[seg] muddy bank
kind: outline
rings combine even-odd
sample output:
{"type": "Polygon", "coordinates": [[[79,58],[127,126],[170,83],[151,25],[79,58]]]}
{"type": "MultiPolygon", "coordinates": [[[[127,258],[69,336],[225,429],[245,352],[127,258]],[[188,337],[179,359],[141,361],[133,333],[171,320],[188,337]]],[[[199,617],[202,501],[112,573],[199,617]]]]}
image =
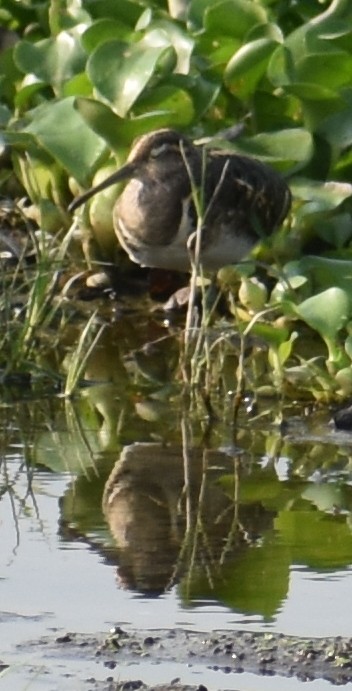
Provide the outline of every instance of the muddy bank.
{"type": "Polygon", "coordinates": [[[308,639],[269,633],[214,631],[210,635],[183,630],[131,632],[117,627],[107,636],[92,636],[69,633],[55,637],[46,637],[21,647],[21,652],[40,651],[45,664],[53,670],[55,660],[60,662],[60,668],[69,672],[72,661],[94,660],[100,671],[106,672],[105,681],[99,680],[101,673],[79,681],[90,691],[125,691],[153,689],[160,691],[208,691],[204,684],[183,685],[180,678],[166,679],[168,663],[178,663],[189,670],[193,666],[216,673],[218,690],[233,689],[240,681],[240,674],[245,672],[260,675],[279,675],[285,677],[295,677],[302,681],[323,679],[337,685],[343,685],[352,681],[352,638],[316,638],[308,639]],[[143,667],[146,663],[158,665],[158,682],[151,687],[143,678],[143,667]]]}

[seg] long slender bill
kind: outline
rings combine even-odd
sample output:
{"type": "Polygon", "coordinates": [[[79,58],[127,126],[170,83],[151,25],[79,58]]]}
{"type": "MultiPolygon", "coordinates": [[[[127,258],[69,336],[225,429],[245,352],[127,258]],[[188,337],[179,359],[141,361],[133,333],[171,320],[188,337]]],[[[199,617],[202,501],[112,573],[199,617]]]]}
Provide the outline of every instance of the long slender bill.
{"type": "Polygon", "coordinates": [[[135,171],[135,165],[131,163],[128,163],[122,167],[96,186],[91,188],[71,202],[67,210],[71,213],[75,211],[76,209],[87,201],[93,196],[97,193],[102,191],[112,185],[132,177],[135,171]]]}

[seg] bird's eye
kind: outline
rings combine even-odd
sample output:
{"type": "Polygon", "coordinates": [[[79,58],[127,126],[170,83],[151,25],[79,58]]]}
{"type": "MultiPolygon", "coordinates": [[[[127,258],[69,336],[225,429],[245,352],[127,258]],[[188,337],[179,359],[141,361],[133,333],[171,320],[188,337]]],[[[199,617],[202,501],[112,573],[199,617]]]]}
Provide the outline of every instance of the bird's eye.
{"type": "Polygon", "coordinates": [[[169,150],[169,145],[165,143],[161,144],[161,145],[153,147],[150,152],[150,156],[153,158],[157,158],[161,156],[169,150]]]}
{"type": "Polygon", "coordinates": [[[152,158],[159,158],[165,155],[169,156],[173,154],[180,155],[180,143],[166,141],[151,148],[149,156],[152,158]]]}

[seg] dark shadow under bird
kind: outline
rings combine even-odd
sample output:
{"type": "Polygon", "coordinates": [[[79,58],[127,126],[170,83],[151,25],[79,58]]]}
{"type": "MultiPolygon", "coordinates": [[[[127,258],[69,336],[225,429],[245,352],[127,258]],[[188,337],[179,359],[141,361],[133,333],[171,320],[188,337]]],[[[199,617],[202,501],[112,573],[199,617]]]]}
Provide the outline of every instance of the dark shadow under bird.
{"type": "Polygon", "coordinates": [[[201,234],[199,259],[204,269],[216,270],[223,266],[238,262],[246,256],[261,238],[269,235],[282,223],[290,208],[291,196],[288,186],[281,175],[260,161],[228,151],[197,146],[182,134],[170,129],[161,129],[142,136],[133,145],[125,165],[96,187],[92,188],[71,203],[69,210],[73,211],[95,194],[120,181],[128,181],[114,208],[113,221],[118,240],[133,261],[143,266],[188,271],[191,266],[190,238],[199,225],[201,234]]]}

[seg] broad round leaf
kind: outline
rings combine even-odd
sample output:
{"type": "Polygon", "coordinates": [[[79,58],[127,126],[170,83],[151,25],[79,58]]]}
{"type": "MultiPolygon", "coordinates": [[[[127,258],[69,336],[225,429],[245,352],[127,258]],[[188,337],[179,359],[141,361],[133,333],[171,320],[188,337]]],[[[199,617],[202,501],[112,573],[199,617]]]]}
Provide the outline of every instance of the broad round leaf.
{"type": "Polygon", "coordinates": [[[279,45],[274,51],[269,61],[267,72],[267,76],[274,86],[278,87],[293,83],[295,78],[294,65],[292,55],[286,45],[279,45]]]}
{"type": "Polygon", "coordinates": [[[244,137],[236,141],[235,148],[240,152],[257,157],[264,161],[281,163],[286,164],[285,167],[294,163],[307,161],[311,157],[312,151],[312,138],[309,132],[300,128],[289,129],[271,133],[262,133],[248,139],[244,137]]]}
{"type": "Polygon", "coordinates": [[[14,53],[14,57],[17,67],[25,74],[32,73],[40,80],[58,88],[68,79],[79,73],[85,68],[86,56],[80,44],[78,37],[71,32],[67,32],[63,31],[54,38],[45,39],[34,44],[25,40],[21,41],[15,46],[14,53]]]}
{"type": "Polygon", "coordinates": [[[337,92],[322,85],[306,81],[304,82],[297,82],[288,85],[284,85],[285,92],[297,97],[303,101],[334,101],[335,108],[340,99],[337,92]]]}
{"type": "Polygon", "coordinates": [[[346,291],[338,287],[332,287],[323,292],[309,298],[296,307],[297,315],[311,327],[319,333],[324,340],[330,341],[335,339],[337,334],[347,323],[350,313],[350,303],[346,291]]]}
{"type": "Polygon", "coordinates": [[[333,112],[329,117],[323,120],[316,130],[329,141],[332,146],[338,149],[343,149],[351,146],[352,142],[352,89],[344,89],[341,100],[343,99],[342,105],[333,112]]]}
{"type": "Polygon", "coordinates": [[[335,181],[320,182],[308,179],[301,177],[303,178],[291,178],[290,183],[291,190],[295,197],[305,201],[309,201],[314,200],[323,203],[325,209],[333,209],[340,205],[343,201],[352,195],[352,184],[335,181]]]}
{"type": "Polygon", "coordinates": [[[124,134],[124,120],[118,116],[106,105],[93,99],[81,98],[76,98],[74,102],[74,106],[87,124],[94,132],[105,140],[111,150],[120,151],[122,146],[128,145],[130,141],[130,137],[124,134]]]}
{"type": "Polygon", "coordinates": [[[131,38],[131,31],[130,27],[110,17],[105,19],[100,19],[96,21],[90,26],[86,30],[82,35],[81,40],[84,49],[90,54],[101,44],[111,40],[118,40],[128,42],[131,38]]]}
{"type": "Polygon", "coordinates": [[[163,32],[151,32],[141,42],[129,46],[118,41],[109,41],[99,46],[89,58],[87,68],[90,79],[102,97],[112,104],[118,115],[124,117],[144,90],[159,68],[163,73],[172,71],[176,61],[176,53],[163,32]]]}
{"type": "Polygon", "coordinates": [[[174,22],[163,20],[155,21],[150,25],[150,30],[157,31],[162,31],[168,38],[170,43],[175,49],[177,57],[177,62],[175,68],[175,72],[180,74],[189,75],[191,64],[191,58],[195,42],[190,34],[181,29],[180,25],[174,22]]]}
{"type": "Polygon", "coordinates": [[[152,112],[137,116],[132,119],[123,119],[118,116],[106,105],[93,99],[77,98],[75,101],[75,106],[87,124],[108,144],[109,148],[120,154],[122,148],[129,147],[135,138],[149,131],[174,124],[177,116],[173,115],[168,111],[163,112],[161,111],[152,112]]]}
{"type": "Polygon", "coordinates": [[[263,8],[249,0],[220,0],[219,2],[213,3],[206,9],[204,16],[204,25],[209,33],[220,35],[227,35],[243,39],[250,30],[257,24],[262,24],[267,23],[267,16],[266,12],[263,8]]]}
{"type": "Polygon", "coordinates": [[[184,127],[190,124],[194,117],[194,109],[192,99],[187,91],[179,88],[172,84],[166,85],[158,86],[142,95],[135,105],[134,112],[136,116],[145,114],[146,112],[164,114],[164,121],[163,126],[178,127],[184,127]]]}
{"type": "Polygon", "coordinates": [[[344,85],[352,83],[352,55],[342,51],[319,53],[308,54],[296,62],[295,66],[296,78],[298,82],[309,82],[320,85],[324,88],[336,89],[344,85]]]}
{"type": "Polygon", "coordinates": [[[31,112],[32,122],[23,130],[35,136],[40,145],[72,175],[84,186],[88,183],[94,170],[106,149],[105,142],[92,131],[84,122],[74,106],[74,99],[72,97],[56,102],[46,103],[31,112]]]}
{"type": "Polygon", "coordinates": [[[89,12],[93,18],[113,18],[126,24],[133,29],[144,11],[143,5],[137,3],[133,0],[89,0],[89,12]]]}
{"type": "Polygon", "coordinates": [[[236,52],[229,62],[224,73],[224,79],[227,86],[238,95],[244,97],[248,96],[254,89],[258,81],[264,74],[271,55],[278,44],[269,38],[261,38],[245,44],[236,52]]]}
{"type": "MultiPolygon", "coordinates": [[[[316,291],[332,287],[338,287],[346,292],[348,296],[352,296],[352,261],[315,256],[303,256],[301,259],[287,263],[284,268],[284,273],[291,282],[291,277],[304,275],[310,278],[316,291]]],[[[351,299],[351,307],[352,305],[352,297],[351,299]]]]}

